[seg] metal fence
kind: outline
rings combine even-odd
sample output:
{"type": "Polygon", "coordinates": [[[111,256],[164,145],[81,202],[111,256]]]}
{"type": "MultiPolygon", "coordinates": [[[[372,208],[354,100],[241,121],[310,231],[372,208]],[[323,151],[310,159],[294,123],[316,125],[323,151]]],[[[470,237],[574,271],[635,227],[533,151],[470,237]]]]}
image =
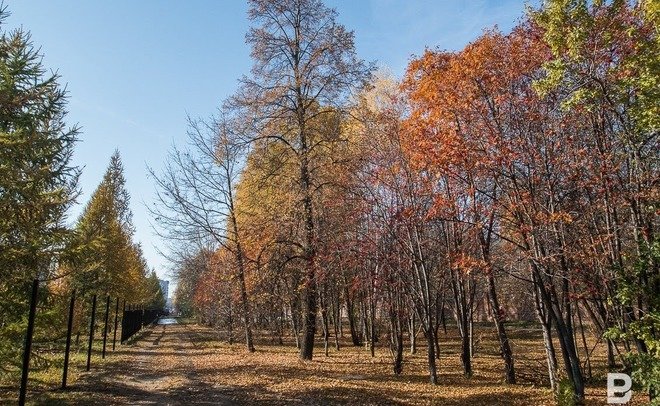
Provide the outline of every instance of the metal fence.
{"type": "MultiPolygon", "coordinates": [[[[104,307],[102,326],[102,342],[101,357],[105,358],[110,339],[108,332],[112,332],[112,350],[115,351],[119,322],[121,318],[121,334],[120,343],[124,343],[129,338],[139,331],[142,327],[154,323],[161,314],[160,310],[146,309],[142,306],[123,304],[123,311],[119,312],[119,298],[113,298],[106,296],[99,305],[104,307]],[[114,307],[114,321],[111,317],[111,307],[114,307]]],[[[90,371],[95,331],[98,326],[97,317],[97,294],[89,298],[77,298],[75,289],[71,294],[69,302],[66,339],[64,349],[64,357],[62,381],[61,388],[66,390],[75,310],[77,302],[91,303],[87,350],[86,370],[90,371]]],[[[32,287],[30,307],[23,355],[20,387],[19,392],[19,406],[23,406],[26,401],[26,395],[28,382],[30,359],[32,348],[39,287],[39,281],[34,279],[32,287]]]]}
{"type": "Polygon", "coordinates": [[[123,343],[139,331],[142,327],[147,326],[157,321],[161,314],[161,311],[156,309],[130,308],[124,310],[122,320],[122,330],[120,342],[123,343]]]}

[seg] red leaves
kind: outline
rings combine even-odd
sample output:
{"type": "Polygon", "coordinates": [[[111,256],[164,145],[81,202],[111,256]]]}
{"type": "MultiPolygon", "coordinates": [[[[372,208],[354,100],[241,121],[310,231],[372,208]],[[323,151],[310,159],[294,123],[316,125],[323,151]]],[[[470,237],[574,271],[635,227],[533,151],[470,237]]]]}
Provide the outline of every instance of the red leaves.
{"type": "Polygon", "coordinates": [[[507,37],[496,31],[490,31],[458,53],[447,53],[426,51],[422,57],[410,63],[402,86],[409,99],[411,114],[403,126],[404,145],[412,158],[418,165],[445,173],[453,171],[491,171],[515,161],[518,157],[517,148],[511,146],[510,135],[502,122],[513,116],[519,119],[521,125],[539,118],[538,111],[533,108],[520,108],[540,101],[531,88],[529,77],[539,70],[543,61],[548,58],[545,47],[535,43],[533,27],[520,27],[507,37]]]}

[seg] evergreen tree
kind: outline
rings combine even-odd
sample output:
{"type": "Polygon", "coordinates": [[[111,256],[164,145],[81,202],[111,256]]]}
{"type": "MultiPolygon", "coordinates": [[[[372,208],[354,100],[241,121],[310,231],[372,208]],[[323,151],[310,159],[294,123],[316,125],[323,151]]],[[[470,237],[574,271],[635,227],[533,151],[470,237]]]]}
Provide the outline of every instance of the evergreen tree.
{"type": "Polygon", "coordinates": [[[119,151],[116,149],[111,157],[110,162],[103,179],[103,183],[112,197],[115,207],[118,222],[126,234],[132,237],[134,233],[134,227],[132,223],[132,213],[130,209],[130,195],[126,187],[126,181],[124,175],[124,170],[119,151]]]}
{"type": "Polygon", "coordinates": [[[29,33],[21,29],[9,32],[4,29],[4,21],[8,14],[0,4],[0,358],[19,359],[17,355],[24,332],[25,317],[28,311],[31,279],[37,278],[44,280],[52,276],[57,267],[71,233],[65,226],[66,212],[75,199],[79,170],[70,163],[78,132],[78,127],[68,127],[66,121],[67,90],[59,85],[59,75],[47,72],[42,63],[42,56],[32,44],[29,33]]]}
{"type": "Polygon", "coordinates": [[[92,195],[76,226],[77,238],[76,242],[77,252],[73,277],[73,285],[82,293],[91,292],[136,300],[146,296],[144,286],[147,266],[140,247],[132,242],[133,226],[131,221],[130,196],[125,187],[125,180],[119,152],[115,151],[101,183],[92,195]]]}

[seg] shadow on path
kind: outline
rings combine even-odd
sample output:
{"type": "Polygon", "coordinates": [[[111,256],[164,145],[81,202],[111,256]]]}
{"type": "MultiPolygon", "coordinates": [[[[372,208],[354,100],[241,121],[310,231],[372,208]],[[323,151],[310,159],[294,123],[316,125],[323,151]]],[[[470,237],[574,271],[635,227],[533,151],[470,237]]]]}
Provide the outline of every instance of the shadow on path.
{"type": "MultiPolygon", "coordinates": [[[[166,323],[153,327],[131,345],[123,347],[118,357],[107,362],[85,375],[67,390],[67,401],[60,404],[85,405],[231,405],[238,404],[232,398],[238,395],[230,388],[217,388],[206,382],[195,369],[193,358],[209,356],[209,349],[200,348],[190,340],[190,326],[166,323]]],[[[47,404],[58,404],[57,396],[47,400],[47,404]]]]}

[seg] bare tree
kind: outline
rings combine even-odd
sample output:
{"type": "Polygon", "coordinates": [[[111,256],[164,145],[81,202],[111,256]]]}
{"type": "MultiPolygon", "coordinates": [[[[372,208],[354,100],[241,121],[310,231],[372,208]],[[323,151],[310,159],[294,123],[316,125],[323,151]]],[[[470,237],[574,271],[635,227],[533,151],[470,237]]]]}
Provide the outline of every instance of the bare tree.
{"type": "Polygon", "coordinates": [[[156,229],[160,236],[170,241],[188,243],[196,240],[210,238],[215,244],[228,250],[233,256],[241,299],[242,315],[248,352],[254,352],[254,348],[251,325],[250,307],[245,279],[245,267],[246,259],[241,240],[241,235],[237,221],[237,209],[235,203],[235,186],[239,179],[246,152],[244,144],[235,142],[236,120],[231,120],[223,113],[219,118],[206,121],[189,119],[188,149],[182,150],[175,147],[169,155],[164,171],[158,176],[151,168],[149,171],[157,186],[157,203],[149,209],[159,227],[156,229]]]}

